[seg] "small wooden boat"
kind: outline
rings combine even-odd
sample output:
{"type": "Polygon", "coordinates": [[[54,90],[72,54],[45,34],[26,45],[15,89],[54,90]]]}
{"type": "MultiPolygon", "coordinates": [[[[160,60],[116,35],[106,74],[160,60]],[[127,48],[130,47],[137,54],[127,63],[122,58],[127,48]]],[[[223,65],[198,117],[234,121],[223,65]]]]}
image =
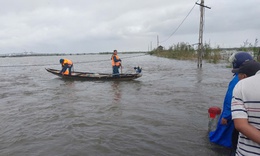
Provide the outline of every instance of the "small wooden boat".
{"type": "Polygon", "coordinates": [[[47,71],[64,79],[79,80],[85,80],[89,81],[98,80],[110,80],[123,81],[136,79],[142,76],[141,71],[140,73],[138,72],[134,74],[120,74],[119,77],[114,77],[113,74],[101,73],[96,73],[84,72],[80,72],[72,71],[71,75],[64,75],[60,73],[60,70],[53,69],[49,68],[45,68],[47,71]]]}

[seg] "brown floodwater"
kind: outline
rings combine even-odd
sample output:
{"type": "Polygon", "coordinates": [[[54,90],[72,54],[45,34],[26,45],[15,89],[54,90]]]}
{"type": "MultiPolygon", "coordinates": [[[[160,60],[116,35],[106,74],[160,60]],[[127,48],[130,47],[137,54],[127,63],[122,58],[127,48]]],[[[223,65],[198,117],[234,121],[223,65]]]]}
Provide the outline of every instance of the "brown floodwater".
{"type": "MultiPolygon", "coordinates": [[[[88,155],[95,156],[142,156],[146,155],[153,156],[189,156],[193,155],[208,156],[215,156],[228,155],[229,150],[209,143],[207,135],[208,127],[208,115],[207,111],[210,106],[217,106],[221,107],[228,84],[232,77],[232,74],[226,63],[212,64],[203,62],[203,69],[197,69],[197,61],[182,61],[137,54],[118,54],[122,59],[123,73],[134,73],[133,67],[140,65],[143,69],[143,76],[137,80],[120,82],[112,81],[66,81],[47,72],[44,68],[55,68],[60,69],[59,60],[62,56],[24,57],[0,58],[0,80],[0,117],[1,128],[0,133],[0,155],[25,156],[62,156],[66,155],[71,156],[88,155]]],[[[65,57],[74,61],[74,70],[112,73],[110,55],[70,55],[65,57]]]]}

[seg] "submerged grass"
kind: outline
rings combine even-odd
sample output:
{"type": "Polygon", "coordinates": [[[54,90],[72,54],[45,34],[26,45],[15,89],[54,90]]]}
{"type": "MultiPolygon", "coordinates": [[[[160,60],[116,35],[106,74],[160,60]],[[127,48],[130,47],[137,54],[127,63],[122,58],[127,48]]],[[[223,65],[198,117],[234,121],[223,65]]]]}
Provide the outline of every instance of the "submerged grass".
{"type": "MultiPolygon", "coordinates": [[[[164,49],[160,46],[156,49],[150,52],[151,55],[156,55],[154,56],[169,58],[181,60],[196,60],[198,56],[198,52],[190,45],[185,43],[178,43],[178,44],[171,47],[167,50],[164,49]]],[[[221,50],[212,50],[209,46],[205,46],[205,50],[203,54],[203,59],[204,59],[211,63],[218,63],[221,58],[220,51],[221,50]]]]}
{"type": "MultiPolygon", "coordinates": [[[[160,46],[152,51],[148,52],[152,55],[156,55],[155,56],[168,58],[180,60],[194,60],[198,59],[198,52],[190,45],[186,43],[182,42],[172,46],[167,50],[160,46]]],[[[223,49],[222,49],[219,47],[215,49],[210,48],[210,44],[205,43],[203,47],[203,60],[205,60],[210,63],[214,63],[215,64],[220,62],[220,60],[226,60],[229,58],[223,57],[223,49]]],[[[260,51],[258,52],[257,53],[258,49],[257,47],[252,47],[244,48],[246,47],[243,47],[239,48],[235,48],[231,50],[244,51],[252,51],[255,59],[259,61],[259,57],[260,51]]]]}

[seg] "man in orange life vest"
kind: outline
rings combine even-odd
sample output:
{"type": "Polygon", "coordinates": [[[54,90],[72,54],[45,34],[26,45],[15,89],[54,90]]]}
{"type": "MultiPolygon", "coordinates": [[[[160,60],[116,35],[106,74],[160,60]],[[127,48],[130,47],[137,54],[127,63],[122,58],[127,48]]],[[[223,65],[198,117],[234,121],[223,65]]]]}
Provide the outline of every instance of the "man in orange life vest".
{"type": "Polygon", "coordinates": [[[73,62],[71,60],[65,59],[60,59],[60,63],[62,66],[62,70],[60,72],[61,74],[66,75],[71,75],[71,69],[73,66],[73,62]],[[69,69],[69,71],[66,70],[69,69]]]}
{"type": "Polygon", "coordinates": [[[114,50],[113,54],[111,58],[112,62],[113,73],[113,77],[119,77],[119,70],[118,69],[120,68],[121,64],[121,60],[118,56],[117,54],[117,50],[114,50]]]}

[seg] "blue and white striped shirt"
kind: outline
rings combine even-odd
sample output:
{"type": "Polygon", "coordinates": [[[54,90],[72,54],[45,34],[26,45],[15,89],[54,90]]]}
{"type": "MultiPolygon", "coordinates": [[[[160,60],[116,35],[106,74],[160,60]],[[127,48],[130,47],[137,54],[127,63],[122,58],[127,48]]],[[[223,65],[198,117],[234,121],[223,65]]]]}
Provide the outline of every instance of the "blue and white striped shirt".
{"type": "MultiPolygon", "coordinates": [[[[247,119],[249,123],[250,124],[259,130],[260,130],[260,72],[259,70],[255,76],[252,76],[239,81],[235,87],[233,91],[233,95],[231,108],[232,114],[232,119],[236,119],[240,118],[247,119]]],[[[241,133],[239,133],[239,137],[238,142],[236,155],[239,156],[245,155],[248,156],[253,156],[260,155],[260,144],[254,142],[241,133]]]]}

